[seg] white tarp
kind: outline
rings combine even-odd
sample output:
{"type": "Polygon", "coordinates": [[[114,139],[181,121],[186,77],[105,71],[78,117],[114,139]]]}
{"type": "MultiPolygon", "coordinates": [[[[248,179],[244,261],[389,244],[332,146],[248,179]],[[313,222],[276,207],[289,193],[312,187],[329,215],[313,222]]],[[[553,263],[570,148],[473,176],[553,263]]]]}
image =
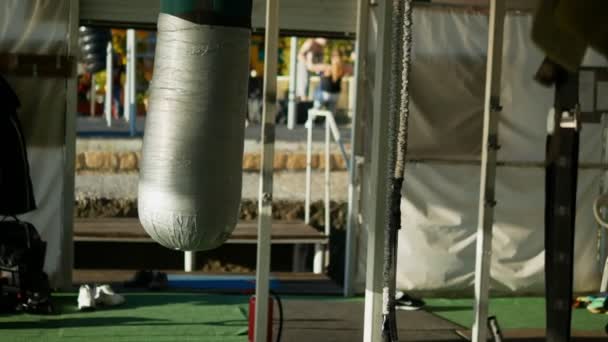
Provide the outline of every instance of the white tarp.
{"type": "MultiPolygon", "coordinates": [[[[23,77],[8,76],[7,80],[12,85],[18,96],[22,105],[19,114],[27,142],[31,176],[38,209],[19,218],[34,224],[47,244],[45,267],[52,281],[61,270],[63,229],[64,154],[66,99],[66,79],[57,78],[23,77]]],[[[67,0],[8,0],[0,2],[0,53],[9,53],[66,55],[67,45],[69,8],[67,0]]]]}
{"type": "MultiPolygon", "coordinates": [[[[487,43],[487,15],[455,11],[417,8],[414,12],[414,38],[411,92],[412,110],[409,128],[409,156],[421,158],[479,159],[481,150],[481,141],[487,43]]],[[[402,206],[403,228],[400,232],[397,282],[400,289],[459,293],[472,288],[474,280],[475,251],[478,207],[480,167],[476,165],[434,164],[409,163],[406,169],[402,206]]],[[[544,168],[500,167],[497,174],[497,202],[493,241],[492,288],[501,292],[540,293],[544,287],[544,168]]],[[[544,161],[547,113],[553,102],[553,90],[541,87],[532,79],[544,56],[530,41],[532,15],[510,14],[505,21],[504,53],[501,96],[503,108],[500,121],[499,140],[502,147],[498,154],[498,160],[540,162],[544,161]]],[[[579,171],[575,260],[575,291],[598,290],[600,273],[596,258],[597,244],[597,230],[591,211],[591,204],[598,193],[602,174],[599,170],[579,171]]],[[[599,162],[601,158],[601,126],[597,125],[584,125],[581,140],[580,162],[599,162]]],[[[365,232],[358,242],[358,284],[363,285],[365,270],[365,232]]],[[[605,62],[591,56],[587,60],[605,62]]]]}

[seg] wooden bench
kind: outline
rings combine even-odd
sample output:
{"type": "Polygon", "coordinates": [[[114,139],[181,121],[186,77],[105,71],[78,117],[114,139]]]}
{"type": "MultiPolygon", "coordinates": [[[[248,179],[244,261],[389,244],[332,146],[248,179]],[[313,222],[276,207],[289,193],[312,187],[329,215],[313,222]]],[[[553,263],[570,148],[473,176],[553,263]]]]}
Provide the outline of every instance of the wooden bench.
{"type": "MultiPolygon", "coordinates": [[[[74,224],[73,241],[78,242],[105,242],[128,243],[151,243],[155,242],[147,234],[137,218],[76,218],[74,224]]],[[[272,223],[271,244],[294,244],[294,254],[293,271],[303,271],[304,250],[301,245],[311,244],[318,245],[326,245],[329,241],[328,236],[303,222],[276,221],[272,223]]],[[[239,244],[257,244],[257,221],[251,222],[239,222],[234,231],[226,243],[239,244]]],[[[190,271],[195,259],[194,252],[185,252],[185,269],[190,271]]]]}
{"type": "MultiPolygon", "coordinates": [[[[147,234],[137,218],[96,218],[92,219],[76,219],[74,225],[74,241],[103,242],[154,242],[147,234]]],[[[273,244],[326,244],[328,240],[327,236],[310,226],[302,222],[295,222],[277,221],[272,224],[271,240],[273,244]]],[[[242,244],[251,243],[257,243],[257,222],[239,222],[227,243],[238,243],[242,244]]]]}

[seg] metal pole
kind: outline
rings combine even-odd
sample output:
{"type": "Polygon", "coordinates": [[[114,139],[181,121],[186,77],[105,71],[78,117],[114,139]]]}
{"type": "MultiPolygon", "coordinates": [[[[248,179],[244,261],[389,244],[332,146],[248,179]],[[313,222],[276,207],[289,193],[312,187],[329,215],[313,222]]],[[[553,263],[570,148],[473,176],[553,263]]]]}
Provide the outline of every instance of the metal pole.
{"type": "Polygon", "coordinates": [[[296,124],[296,98],[297,76],[297,37],[291,37],[290,58],[289,88],[288,108],[288,112],[287,125],[288,129],[293,130],[296,124]]]}
{"type": "Polygon", "coordinates": [[[106,88],[104,108],[107,126],[111,128],[112,122],[112,110],[113,88],[113,53],[112,44],[111,40],[108,44],[106,52],[106,88]]]}
{"type": "MultiPolygon", "coordinates": [[[[324,155],[325,159],[324,186],[324,219],[325,225],[324,229],[325,235],[329,237],[331,230],[330,186],[331,186],[330,178],[331,166],[331,156],[330,152],[331,136],[329,115],[325,115],[325,151],[324,155]]],[[[313,272],[317,274],[322,274],[326,263],[326,245],[317,244],[315,247],[314,263],[313,272]]]]}
{"type": "MultiPolygon", "coordinates": [[[[63,212],[63,229],[61,245],[62,256],[61,261],[61,266],[56,286],[61,289],[67,290],[72,288],[73,284],[74,252],[73,232],[75,193],[75,175],[76,137],[77,95],[77,78],[76,65],[72,66],[73,75],[66,82],[65,134],[65,147],[63,155],[64,159],[62,208],[63,212]]],[[[79,1],[69,1],[69,18],[67,46],[67,54],[71,56],[76,55],[78,48],[79,16],[79,1]]]]}
{"type": "MultiPolygon", "coordinates": [[[[599,255],[598,266],[602,271],[602,278],[600,286],[600,292],[606,292],[608,289],[608,271],[606,243],[606,230],[603,226],[598,226],[599,232],[599,255]]],[[[604,164],[608,161],[608,150],[607,146],[608,142],[608,121],[605,115],[602,115],[601,124],[602,122],[602,150],[601,163],[604,164]]],[[[599,196],[603,195],[605,191],[607,179],[605,170],[602,170],[600,174],[601,178],[600,183],[599,196]]],[[[594,81],[594,107],[597,107],[596,93],[597,95],[597,83],[594,81]]],[[[603,219],[606,219],[606,210],[602,210],[600,213],[603,219]]]]}
{"type": "Polygon", "coordinates": [[[330,149],[331,145],[331,133],[329,113],[325,118],[325,184],[325,212],[324,210],[325,218],[325,232],[326,236],[329,236],[331,229],[331,188],[331,153],[330,149]]]}
{"type": "Polygon", "coordinates": [[[364,51],[367,45],[369,6],[369,0],[358,0],[356,40],[355,50],[356,54],[356,60],[354,78],[350,81],[354,83],[354,91],[351,92],[352,102],[354,103],[351,120],[351,142],[350,161],[348,165],[349,180],[348,191],[348,205],[345,256],[344,285],[343,292],[344,296],[352,296],[354,293],[353,281],[355,272],[355,240],[356,234],[358,209],[356,203],[357,174],[356,151],[355,146],[358,138],[357,131],[357,123],[363,109],[363,103],[365,84],[365,66],[366,60],[364,51]]]}
{"type": "Polygon", "coordinates": [[[498,147],[498,122],[501,109],[500,101],[501,72],[503,44],[503,34],[505,11],[505,0],[491,0],[489,23],[485,97],[484,104],[484,121],[482,141],[481,170],[477,242],[475,276],[475,319],[472,338],[473,342],[485,342],[487,338],[487,331],[492,244],[492,231],[494,220],[495,192],[496,154],[498,147]]]}
{"type": "MultiPolygon", "coordinates": [[[[370,120],[373,120],[370,140],[371,148],[370,170],[369,199],[366,204],[371,206],[366,210],[369,214],[364,223],[368,231],[367,249],[364,325],[363,338],[364,342],[372,342],[381,341],[382,313],[383,248],[385,229],[387,223],[387,194],[388,189],[386,177],[388,173],[388,154],[389,142],[386,136],[388,131],[389,113],[389,83],[391,76],[390,68],[391,62],[392,24],[391,20],[393,9],[391,1],[377,1],[376,12],[376,44],[375,49],[376,55],[374,69],[375,78],[371,89],[374,102],[370,120]]],[[[366,96],[362,94],[357,96],[366,96]]]]}
{"type": "Polygon", "coordinates": [[[184,254],[184,271],[187,272],[193,272],[196,268],[196,252],[194,251],[185,251],[184,254]]]}
{"type": "Polygon", "coordinates": [[[95,73],[91,72],[91,77],[90,92],[89,97],[90,95],[90,116],[95,116],[96,112],[96,103],[95,105],[96,99],[96,95],[95,82],[96,80],[95,73]]]}
{"type": "Polygon", "coordinates": [[[310,216],[311,194],[311,174],[312,152],[312,133],[313,125],[315,117],[312,110],[308,110],[308,119],[306,124],[307,128],[307,148],[306,171],[306,183],[305,206],[305,223],[310,225],[310,216]]]}
{"type": "Polygon", "coordinates": [[[261,133],[263,147],[262,152],[262,165],[260,176],[259,210],[256,279],[256,296],[254,342],[266,342],[268,334],[267,328],[268,320],[269,285],[271,243],[272,205],[273,181],[273,166],[275,130],[276,94],[276,80],[278,56],[278,0],[267,0],[266,15],[264,82],[264,97],[262,135],[261,133]]]}
{"type": "Polygon", "coordinates": [[[131,66],[130,57],[130,49],[128,37],[128,29],[127,31],[126,48],[125,75],[125,79],[123,89],[123,119],[128,123],[130,119],[130,110],[131,112],[130,103],[130,74],[131,74],[130,70],[131,66]]]}
{"type": "Polygon", "coordinates": [[[136,82],[137,84],[136,75],[136,38],[134,29],[129,29],[127,32],[127,54],[128,62],[127,67],[128,79],[128,103],[129,111],[127,116],[129,124],[130,135],[133,136],[136,134],[136,118],[137,114],[136,95],[136,82]]]}

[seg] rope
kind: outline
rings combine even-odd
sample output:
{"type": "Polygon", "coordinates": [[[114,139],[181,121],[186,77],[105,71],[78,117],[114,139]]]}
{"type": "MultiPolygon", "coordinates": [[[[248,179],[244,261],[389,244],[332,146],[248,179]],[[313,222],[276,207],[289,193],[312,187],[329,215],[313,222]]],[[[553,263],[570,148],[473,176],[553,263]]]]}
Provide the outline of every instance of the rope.
{"type": "Polygon", "coordinates": [[[407,136],[409,112],[409,74],[411,62],[411,48],[412,36],[411,32],[412,20],[412,7],[411,0],[393,0],[392,30],[393,40],[391,47],[391,72],[389,102],[389,168],[388,182],[390,186],[388,193],[388,223],[386,229],[384,242],[383,293],[383,315],[382,334],[384,341],[391,342],[398,341],[395,308],[396,274],[396,259],[398,239],[398,231],[401,226],[401,215],[400,206],[407,147],[407,136]]]}
{"type": "Polygon", "coordinates": [[[400,114],[401,112],[397,140],[398,145],[396,162],[395,167],[395,178],[403,178],[407,152],[409,108],[409,81],[411,64],[412,30],[412,0],[404,0],[404,9],[402,25],[403,36],[402,49],[403,47],[402,58],[402,68],[401,91],[400,114]]]}

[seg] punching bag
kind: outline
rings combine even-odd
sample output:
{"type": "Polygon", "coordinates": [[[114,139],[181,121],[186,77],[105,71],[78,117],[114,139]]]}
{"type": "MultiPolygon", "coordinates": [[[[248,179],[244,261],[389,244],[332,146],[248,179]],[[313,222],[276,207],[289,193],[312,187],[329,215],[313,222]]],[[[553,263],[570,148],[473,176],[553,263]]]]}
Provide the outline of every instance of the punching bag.
{"type": "Polygon", "coordinates": [[[157,43],[143,145],[138,194],[139,219],[145,230],[155,241],[168,248],[186,251],[209,250],[217,247],[227,240],[237,224],[241,196],[243,147],[248,84],[249,55],[251,28],[251,0],[161,0],[161,12],[158,19],[157,43]]]}

